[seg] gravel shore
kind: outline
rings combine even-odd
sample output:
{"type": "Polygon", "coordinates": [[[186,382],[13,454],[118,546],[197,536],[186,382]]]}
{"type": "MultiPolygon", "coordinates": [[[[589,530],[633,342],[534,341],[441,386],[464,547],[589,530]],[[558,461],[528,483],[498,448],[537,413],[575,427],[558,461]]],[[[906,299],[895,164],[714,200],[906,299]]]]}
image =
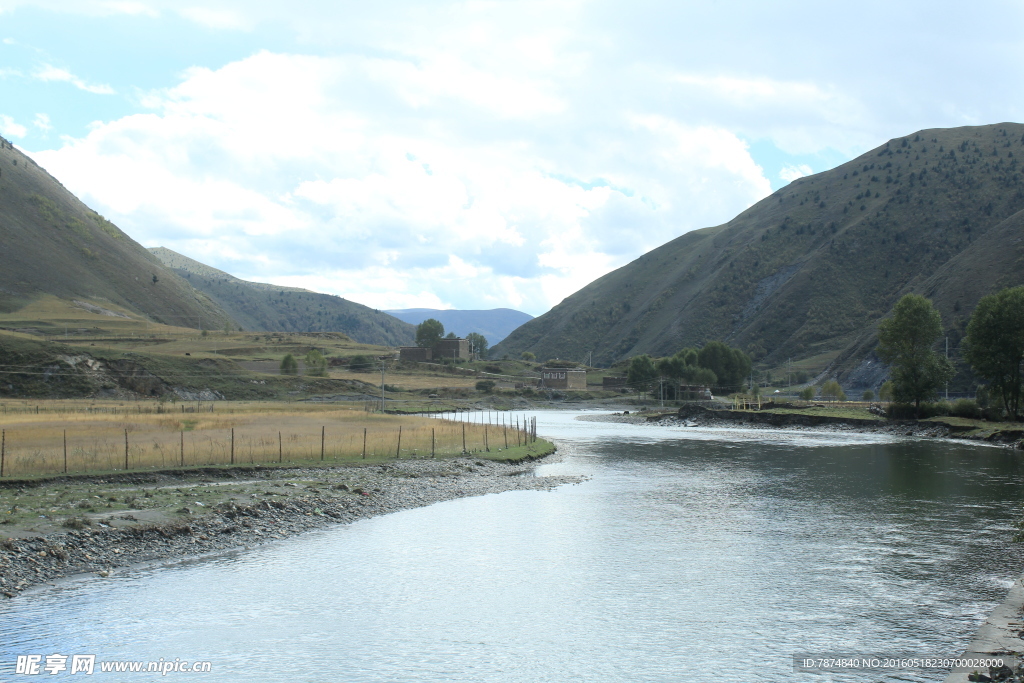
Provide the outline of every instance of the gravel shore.
{"type": "MultiPolygon", "coordinates": [[[[107,512],[93,507],[93,512],[65,518],[62,524],[39,536],[0,527],[0,595],[12,598],[30,588],[80,574],[107,576],[130,565],[174,560],[254,546],[332,524],[344,523],[452,499],[513,490],[549,490],[558,486],[581,481],[578,477],[536,477],[534,462],[511,463],[468,457],[440,460],[404,460],[369,466],[341,466],[317,468],[246,468],[126,475],[118,477],[59,479],[7,492],[17,501],[19,495],[48,495],[55,503],[57,496],[73,491],[71,498],[90,492],[132,492],[122,499],[133,508],[107,512]],[[147,508],[145,500],[161,501],[147,508]]],[[[111,508],[119,496],[94,494],[89,497],[111,508]]],[[[547,463],[556,456],[542,456],[547,463]]]]}
{"type": "Polygon", "coordinates": [[[682,414],[650,411],[626,412],[621,414],[585,416],[578,419],[586,420],[679,427],[704,428],[737,428],[757,430],[780,430],[846,433],[886,434],[907,437],[969,440],[1009,448],[1024,449],[1021,433],[1016,431],[998,432],[983,437],[936,422],[909,420],[876,420],[852,418],[832,418],[819,416],[749,411],[707,410],[699,407],[682,414]]]}

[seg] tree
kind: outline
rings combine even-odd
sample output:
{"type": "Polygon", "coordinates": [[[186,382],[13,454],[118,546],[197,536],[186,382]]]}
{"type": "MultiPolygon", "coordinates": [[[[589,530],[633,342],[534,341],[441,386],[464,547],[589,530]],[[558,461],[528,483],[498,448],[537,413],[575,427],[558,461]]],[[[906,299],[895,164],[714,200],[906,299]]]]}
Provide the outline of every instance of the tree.
{"type": "Polygon", "coordinates": [[[327,376],[327,360],[319,350],[314,349],[307,352],[304,358],[305,368],[305,375],[323,377],[327,376]]]}
{"type": "Polygon", "coordinates": [[[633,386],[638,387],[648,388],[650,383],[658,377],[658,371],[651,357],[646,354],[642,354],[631,358],[627,373],[627,383],[633,386]]]}
{"type": "Polygon", "coordinates": [[[720,341],[713,341],[708,343],[697,353],[699,366],[712,370],[715,374],[721,387],[740,388],[751,371],[751,361],[749,356],[739,349],[734,349],[720,341]]]}
{"type": "Polygon", "coordinates": [[[814,399],[815,393],[815,388],[814,385],[803,388],[799,393],[800,398],[806,401],[810,401],[814,399]]]}
{"type": "Polygon", "coordinates": [[[468,340],[471,351],[475,351],[478,354],[479,358],[486,358],[488,350],[488,343],[486,338],[481,334],[474,332],[467,334],[466,340],[468,340]]]}
{"type": "Polygon", "coordinates": [[[441,322],[433,318],[429,318],[418,325],[416,329],[416,343],[417,347],[432,348],[444,337],[444,328],[441,322]]]}
{"type": "Polygon", "coordinates": [[[971,317],[967,330],[965,357],[978,375],[989,381],[991,393],[1000,395],[1007,414],[1019,421],[1022,393],[1022,372],[1024,368],[1024,286],[1004,290],[981,299],[971,317]]]}
{"type": "Polygon", "coordinates": [[[874,401],[874,392],[869,389],[863,392],[862,397],[862,401],[869,402],[874,401]]]}
{"type": "Polygon", "coordinates": [[[846,401],[846,396],[838,381],[831,379],[822,384],[821,395],[824,400],[831,401],[846,401]]]}
{"type": "Polygon", "coordinates": [[[292,354],[286,354],[282,360],[280,366],[280,370],[281,374],[290,375],[296,375],[298,372],[298,363],[292,354]]]}
{"type": "Polygon", "coordinates": [[[879,390],[879,400],[888,402],[892,401],[893,395],[893,386],[891,381],[887,379],[881,386],[879,390]]]}
{"type": "Polygon", "coordinates": [[[489,380],[482,380],[475,383],[476,390],[486,393],[491,393],[496,385],[495,381],[489,380]]]}
{"type": "Polygon", "coordinates": [[[906,294],[894,307],[892,316],[882,321],[879,326],[879,344],[877,352],[880,358],[891,367],[890,373],[893,384],[893,397],[897,403],[914,403],[915,415],[920,417],[920,402],[935,398],[938,390],[954,373],[952,366],[946,359],[933,351],[932,347],[942,332],[940,315],[927,298],[915,294],[906,294]]]}
{"type": "Polygon", "coordinates": [[[521,359],[525,361],[530,362],[535,361],[536,357],[534,353],[527,351],[521,352],[521,359]]]}

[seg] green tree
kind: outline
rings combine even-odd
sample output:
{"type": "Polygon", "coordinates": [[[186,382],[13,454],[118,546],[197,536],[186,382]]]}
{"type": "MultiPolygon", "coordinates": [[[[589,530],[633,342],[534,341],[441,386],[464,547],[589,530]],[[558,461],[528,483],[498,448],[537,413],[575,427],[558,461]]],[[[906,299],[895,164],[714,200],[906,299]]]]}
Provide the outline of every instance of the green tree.
{"type": "Polygon", "coordinates": [[[800,398],[806,401],[810,401],[814,399],[816,388],[812,385],[804,388],[799,393],[800,398]]]}
{"type": "Polygon", "coordinates": [[[708,368],[714,372],[718,380],[719,386],[737,389],[742,387],[751,370],[751,361],[749,356],[741,350],[732,348],[722,342],[712,341],[704,345],[698,353],[698,363],[700,367],[708,368]]]}
{"type": "Polygon", "coordinates": [[[846,397],[845,393],[838,382],[831,378],[822,385],[821,394],[823,399],[829,401],[845,401],[846,397]]]}
{"type": "Polygon", "coordinates": [[[486,393],[491,393],[496,385],[495,381],[489,380],[482,380],[475,383],[476,390],[486,393]]]}
{"type": "Polygon", "coordinates": [[[879,390],[879,400],[882,401],[888,402],[892,401],[893,395],[893,385],[891,380],[886,380],[881,386],[879,390]]]}
{"type": "Polygon", "coordinates": [[[928,299],[916,294],[906,294],[894,307],[892,316],[882,321],[879,326],[879,344],[877,352],[884,363],[890,364],[894,398],[897,403],[914,403],[916,416],[920,417],[920,403],[935,397],[939,388],[955,374],[951,365],[944,357],[933,351],[932,347],[941,334],[941,317],[928,299]]]}
{"type": "Polygon", "coordinates": [[[530,362],[535,361],[536,357],[534,353],[527,351],[521,352],[521,359],[525,361],[530,362]]]}
{"type": "Polygon", "coordinates": [[[631,358],[627,373],[627,383],[638,388],[648,388],[651,382],[658,377],[657,367],[651,357],[646,354],[642,354],[631,358]]]}
{"type": "Polygon", "coordinates": [[[432,348],[443,338],[445,333],[443,325],[440,321],[430,318],[417,325],[416,331],[416,343],[417,347],[432,348]]]}
{"type": "Polygon", "coordinates": [[[280,366],[280,373],[286,375],[296,375],[298,372],[298,363],[292,354],[286,354],[282,360],[280,366]]]}
{"type": "Polygon", "coordinates": [[[327,360],[319,350],[313,349],[306,353],[304,358],[305,370],[305,375],[323,377],[327,376],[327,360]]]}
{"type": "Polygon", "coordinates": [[[488,349],[488,343],[486,338],[481,334],[474,332],[467,334],[466,340],[468,340],[471,350],[476,352],[479,356],[479,358],[484,359],[487,357],[488,349]]]}
{"type": "Polygon", "coordinates": [[[869,402],[874,401],[874,392],[869,389],[863,392],[862,397],[862,401],[869,402]]]}
{"type": "Polygon", "coordinates": [[[1024,287],[1015,287],[984,297],[980,300],[968,324],[965,356],[976,373],[987,380],[993,393],[1000,396],[1007,414],[1019,421],[1022,392],[1022,372],[1024,368],[1024,287]]]}

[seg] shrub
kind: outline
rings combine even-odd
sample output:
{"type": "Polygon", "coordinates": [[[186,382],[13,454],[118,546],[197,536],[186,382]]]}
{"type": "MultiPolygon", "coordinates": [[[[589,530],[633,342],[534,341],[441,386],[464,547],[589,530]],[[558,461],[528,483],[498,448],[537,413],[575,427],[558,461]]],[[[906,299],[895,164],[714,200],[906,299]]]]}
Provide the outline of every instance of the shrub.
{"type": "Polygon", "coordinates": [[[537,358],[534,353],[527,351],[521,352],[521,359],[525,361],[533,361],[537,358]]]}
{"type": "Polygon", "coordinates": [[[969,399],[959,399],[952,404],[950,414],[954,416],[972,419],[980,419],[982,416],[982,411],[976,401],[969,399]]]}
{"type": "Polygon", "coordinates": [[[836,380],[830,379],[823,384],[821,391],[821,395],[824,400],[833,401],[845,401],[847,398],[844,391],[836,380]]]}
{"type": "Polygon", "coordinates": [[[497,374],[501,374],[504,370],[499,366],[495,365],[487,365],[484,367],[484,371],[490,373],[497,374]]]}
{"type": "Polygon", "coordinates": [[[357,355],[350,357],[348,365],[350,370],[354,372],[368,372],[376,369],[376,363],[373,356],[365,355],[357,355]]]}
{"type": "Polygon", "coordinates": [[[280,370],[281,374],[290,375],[296,375],[298,372],[298,363],[292,354],[286,354],[282,360],[280,366],[280,370]]]}
{"type": "Polygon", "coordinates": [[[800,398],[806,401],[810,401],[814,399],[815,393],[815,386],[810,386],[801,390],[799,393],[800,398]]]}
{"type": "Polygon", "coordinates": [[[493,380],[482,380],[477,382],[475,386],[476,390],[486,393],[491,393],[493,390],[496,384],[493,380]]]}
{"type": "Polygon", "coordinates": [[[871,389],[864,391],[862,397],[862,401],[870,402],[874,400],[874,393],[871,389]]]}

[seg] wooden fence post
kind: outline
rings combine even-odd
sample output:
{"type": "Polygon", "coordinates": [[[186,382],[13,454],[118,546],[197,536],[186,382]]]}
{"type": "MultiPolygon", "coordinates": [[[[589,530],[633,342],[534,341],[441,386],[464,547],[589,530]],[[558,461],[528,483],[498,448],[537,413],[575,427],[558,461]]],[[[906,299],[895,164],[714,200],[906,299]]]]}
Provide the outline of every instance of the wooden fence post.
{"type": "Polygon", "coordinates": [[[432,436],[431,457],[435,457],[435,428],[432,428],[432,436]]]}
{"type": "Polygon", "coordinates": [[[283,463],[283,447],[282,436],[281,431],[279,431],[279,463],[283,463]]]}
{"type": "Polygon", "coordinates": [[[507,428],[508,427],[503,425],[505,450],[506,449],[507,451],[508,447],[507,428]]]}
{"type": "Polygon", "coordinates": [[[366,452],[367,432],[367,428],[364,427],[363,449],[362,450],[362,459],[366,459],[366,452]]]}
{"type": "Polygon", "coordinates": [[[67,474],[68,470],[67,451],[66,428],[63,432],[63,444],[64,466],[64,473],[67,474]]]}
{"type": "Polygon", "coordinates": [[[5,453],[6,430],[2,430],[2,433],[0,433],[0,477],[3,477],[4,473],[5,453]]]}
{"type": "Polygon", "coordinates": [[[321,461],[323,461],[325,456],[325,426],[322,426],[321,441],[321,461]]]}
{"type": "Polygon", "coordinates": [[[462,436],[463,454],[467,453],[466,452],[466,445],[465,426],[465,422],[463,422],[462,425],[462,436]]]}
{"type": "Polygon", "coordinates": [[[183,429],[180,433],[180,463],[181,467],[184,467],[184,450],[183,437],[184,431],[183,433],[183,429]]]}
{"type": "Polygon", "coordinates": [[[125,470],[127,471],[129,468],[129,448],[128,431],[129,430],[125,429],[125,470]]]}
{"type": "Polygon", "coordinates": [[[402,434],[402,427],[400,424],[398,435],[398,444],[396,450],[396,458],[400,459],[401,436],[402,434]]]}
{"type": "Polygon", "coordinates": [[[232,466],[235,462],[235,440],[234,429],[232,426],[231,431],[231,438],[230,463],[232,466]]]}
{"type": "MultiPolygon", "coordinates": [[[[488,426],[486,423],[484,426],[484,434],[485,448],[486,452],[490,452],[489,448],[488,433],[488,426]]],[[[488,420],[489,422],[489,417],[488,420]]]]}

